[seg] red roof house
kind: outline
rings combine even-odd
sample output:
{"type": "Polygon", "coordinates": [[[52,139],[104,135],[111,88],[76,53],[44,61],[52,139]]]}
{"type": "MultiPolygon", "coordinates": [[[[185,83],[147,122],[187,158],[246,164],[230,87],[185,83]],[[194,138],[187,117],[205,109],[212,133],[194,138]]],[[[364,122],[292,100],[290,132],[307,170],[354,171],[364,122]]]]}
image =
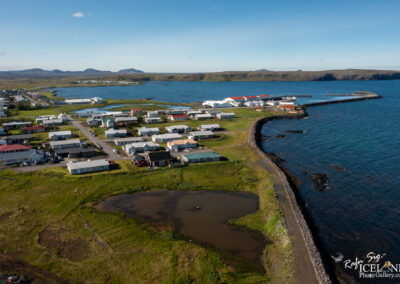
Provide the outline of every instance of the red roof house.
{"type": "Polygon", "coordinates": [[[183,120],[187,120],[188,118],[189,117],[185,114],[181,114],[177,115],[171,115],[170,114],[169,119],[175,121],[183,120]]]}
{"type": "Polygon", "coordinates": [[[42,126],[38,125],[34,125],[34,126],[25,127],[23,130],[27,133],[31,133],[44,132],[45,130],[46,129],[42,126]]]}
{"type": "Polygon", "coordinates": [[[31,149],[32,147],[28,145],[14,144],[10,144],[12,145],[5,144],[0,146],[0,154],[7,153],[16,152],[27,151],[31,149]]]}

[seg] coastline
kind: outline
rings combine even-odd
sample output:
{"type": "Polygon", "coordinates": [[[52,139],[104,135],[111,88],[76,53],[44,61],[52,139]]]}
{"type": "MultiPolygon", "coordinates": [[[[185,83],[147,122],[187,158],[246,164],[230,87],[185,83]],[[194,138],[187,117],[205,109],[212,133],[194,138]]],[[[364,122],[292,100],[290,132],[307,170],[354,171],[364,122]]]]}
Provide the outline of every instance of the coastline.
{"type": "Polygon", "coordinates": [[[307,223],[306,219],[301,207],[301,202],[296,198],[295,189],[288,171],[281,166],[278,162],[274,162],[268,154],[262,150],[261,143],[262,139],[261,129],[264,124],[275,119],[299,119],[309,116],[306,111],[307,107],[329,104],[357,101],[382,98],[381,96],[373,93],[368,93],[360,97],[333,101],[318,102],[300,105],[302,113],[293,115],[287,114],[261,118],[254,121],[250,126],[248,134],[248,143],[256,154],[260,157],[259,163],[269,172],[274,182],[274,187],[286,224],[292,242],[296,266],[296,274],[301,283],[330,283],[337,281],[332,273],[328,273],[328,269],[327,264],[323,260],[322,254],[318,249],[311,230],[312,224],[307,223]]]}

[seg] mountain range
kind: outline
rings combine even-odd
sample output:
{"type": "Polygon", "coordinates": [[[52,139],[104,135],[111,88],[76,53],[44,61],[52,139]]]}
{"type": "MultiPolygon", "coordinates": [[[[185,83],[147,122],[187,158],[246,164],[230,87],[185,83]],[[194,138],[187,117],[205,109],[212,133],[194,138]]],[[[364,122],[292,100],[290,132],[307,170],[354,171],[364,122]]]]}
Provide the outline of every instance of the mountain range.
{"type": "Polygon", "coordinates": [[[82,76],[105,75],[129,74],[141,74],[145,72],[134,68],[124,69],[117,72],[99,70],[91,68],[86,69],[83,71],[64,71],[56,69],[54,70],[46,70],[38,68],[23,70],[9,71],[0,71],[0,78],[21,77],[55,77],[78,76],[82,76]]]}

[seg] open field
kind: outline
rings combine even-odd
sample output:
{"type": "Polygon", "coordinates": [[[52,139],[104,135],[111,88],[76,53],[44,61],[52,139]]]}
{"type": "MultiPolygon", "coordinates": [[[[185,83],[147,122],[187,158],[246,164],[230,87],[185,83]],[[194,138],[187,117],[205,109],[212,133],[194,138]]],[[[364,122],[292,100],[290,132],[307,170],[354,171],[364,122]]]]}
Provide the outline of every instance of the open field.
{"type": "MultiPolygon", "coordinates": [[[[77,176],[70,176],[65,168],[55,167],[34,172],[17,174],[10,171],[0,171],[0,252],[14,256],[73,283],[222,283],[295,283],[291,243],[282,217],[269,174],[257,164],[257,157],[247,143],[248,127],[254,119],[272,114],[267,112],[257,112],[253,109],[242,108],[233,110],[238,117],[230,121],[224,120],[170,122],[152,126],[164,127],[168,125],[185,124],[195,127],[201,124],[218,123],[227,130],[220,137],[200,143],[226,156],[231,161],[200,164],[181,168],[161,168],[150,170],[133,166],[130,161],[118,161],[118,168],[110,171],[77,176]],[[147,190],[160,190],[158,189],[250,191],[260,196],[260,211],[231,222],[263,233],[271,241],[264,250],[264,261],[267,273],[242,271],[233,267],[217,252],[176,238],[170,228],[159,229],[138,221],[126,218],[120,214],[102,213],[92,209],[91,205],[111,195],[147,190]]],[[[36,115],[24,113],[25,117],[36,115]]]]}

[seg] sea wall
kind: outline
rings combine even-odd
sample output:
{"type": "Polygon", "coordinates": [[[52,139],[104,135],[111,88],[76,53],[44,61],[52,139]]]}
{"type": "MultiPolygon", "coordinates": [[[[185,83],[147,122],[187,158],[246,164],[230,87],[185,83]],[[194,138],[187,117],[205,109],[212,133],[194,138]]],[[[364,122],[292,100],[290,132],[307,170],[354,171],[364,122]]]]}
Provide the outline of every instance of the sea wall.
{"type": "MultiPolygon", "coordinates": [[[[286,223],[290,222],[290,224],[297,226],[292,235],[294,238],[301,237],[301,241],[297,239],[295,241],[304,246],[303,250],[308,254],[308,258],[315,273],[315,277],[319,283],[333,283],[327,273],[319,251],[316,246],[311,232],[297,201],[295,194],[286,176],[283,172],[261,149],[261,127],[267,122],[275,119],[294,118],[301,118],[308,115],[305,111],[297,115],[281,115],[262,118],[255,121],[251,124],[248,135],[248,143],[263,161],[263,165],[268,171],[273,179],[276,193],[284,215],[286,223]],[[294,219],[289,221],[288,218],[294,219]]],[[[302,250],[298,250],[296,253],[300,254],[302,250]]],[[[301,263],[300,266],[302,265],[307,266],[306,263],[301,263]]],[[[303,273],[304,275],[307,271],[303,273]]],[[[310,273],[313,271],[308,271],[310,273]]]]}

